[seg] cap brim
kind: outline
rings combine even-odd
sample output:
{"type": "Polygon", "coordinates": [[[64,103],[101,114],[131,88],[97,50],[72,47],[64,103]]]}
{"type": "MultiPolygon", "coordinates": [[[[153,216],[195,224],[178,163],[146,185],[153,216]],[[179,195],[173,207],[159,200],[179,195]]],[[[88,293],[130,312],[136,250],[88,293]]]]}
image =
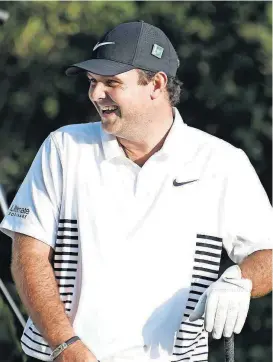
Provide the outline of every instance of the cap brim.
{"type": "Polygon", "coordinates": [[[129,71],[135,68],[131,65],[130,65],[109,60],[101,59],[92,59],[83,62],[77,63],[69,67],[65,70],[66,75],[71,76],[79,74],[88,71],[95,74],[108,76],[112,76],[129,71]]]}

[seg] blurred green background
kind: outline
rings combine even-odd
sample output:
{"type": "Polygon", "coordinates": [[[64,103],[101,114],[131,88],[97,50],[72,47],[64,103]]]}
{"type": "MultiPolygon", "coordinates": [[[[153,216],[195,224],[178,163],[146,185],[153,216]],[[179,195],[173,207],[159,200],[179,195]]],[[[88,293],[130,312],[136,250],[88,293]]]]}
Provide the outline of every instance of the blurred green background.
{"type": "MultiPolygon", "coordinates": [[[[272,45],[272,3],[267,1],[171,2],[105,2],[101,1],[85,2],[41,2],[0,2],[0,9],[9,11],[10,17],[0,28],[0,182],[6,189],[9,204],[25,175],[38,148],[50,132],[66,124],[97,121],[96,113],[87,96],[88,82],[83,77],[68,78],[63,74],[66,66],[89,57],[99,37],[107,30],[120,22],[141,19],[160,27],[169,37],[177,50],[180,59],[179,78],[185,83],[179,109],[186,123],[215,135],[241,148],[246,152],[255,168],[271,201],[272,185],[271,169],[272,159],[271,129],[272,45]]],[[[248,318],[242,333],[235,338],[237,362],[272,362],[272,299],[269,295],[260,299],[252,300],[248,318]]],[[[0,361],[19,362],[25,361],[19,343],[21,328],[0,295],[0,361]]],[[[9,268],[10,263],[11,241],[1,233],[0,238],[0,275],[20,308],[24,312],[11,279],[9,268]]],[[[223,361],[223,341],[210,341],[210,362],[223,361]]],[[[229,265],[224,255],[223,266],[229,265]]]]}

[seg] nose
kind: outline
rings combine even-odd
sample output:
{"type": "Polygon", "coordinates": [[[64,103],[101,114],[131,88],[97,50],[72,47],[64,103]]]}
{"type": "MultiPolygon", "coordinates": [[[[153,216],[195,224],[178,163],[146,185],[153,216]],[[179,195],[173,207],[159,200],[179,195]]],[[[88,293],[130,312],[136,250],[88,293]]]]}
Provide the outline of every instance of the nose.
{"type": "Polygon", "coordinates": [[[97,82],[95,85],[91,85],[89,89],[89,97],[91,101],[96,102],[101,99],[102,99],[106,98],[105,87],[103,83],[101,82],[97,82]]]}

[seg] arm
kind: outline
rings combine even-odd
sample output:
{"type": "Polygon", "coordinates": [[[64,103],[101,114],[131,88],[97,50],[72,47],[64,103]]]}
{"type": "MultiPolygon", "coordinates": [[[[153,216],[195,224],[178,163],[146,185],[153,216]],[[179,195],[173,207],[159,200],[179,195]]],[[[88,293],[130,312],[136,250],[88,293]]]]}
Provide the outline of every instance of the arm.
{"type": "MultiPolygon", "coordinates": [[[[56,281],[50,261],[52,254],[52,248],[46,244],[36,239],[22,234],[16,233],[14,238],[12,252],[12,262],[11,269],[14,280],[21,299],[34,323],[47,341],[52,349],[56,348],[57,346],[75,335],[73,328],[65,312],[64,305],[60,299],[56,281]]],[[[87,362],[97,361],[95,357],[84,345],[81,341],[77,341],[64,351],[56,360],[60,362],[68,360],[72,362],[77,361],[89,361],[87,362]]]]}
{"type": "Polygon", "coordinates": [[[262,297],[272,291],[272,250],[261,250],[253,253],[246,258],[239,266],[241,270],[243,278],[252,280],[252,288],[251,297],[254,298],[262,297]]]}

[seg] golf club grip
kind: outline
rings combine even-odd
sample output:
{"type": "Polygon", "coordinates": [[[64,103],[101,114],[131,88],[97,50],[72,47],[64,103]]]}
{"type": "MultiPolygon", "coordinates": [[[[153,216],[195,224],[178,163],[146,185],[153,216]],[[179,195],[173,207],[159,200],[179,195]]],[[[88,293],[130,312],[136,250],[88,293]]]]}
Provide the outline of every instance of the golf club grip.
{"type": "Polygon", "coordinates": [[[235,361],[234,357],[234,334],[232,334],[231,337],[224,337],[224,342],[225,358],[225,362],[233,362],[235,361]]]}

